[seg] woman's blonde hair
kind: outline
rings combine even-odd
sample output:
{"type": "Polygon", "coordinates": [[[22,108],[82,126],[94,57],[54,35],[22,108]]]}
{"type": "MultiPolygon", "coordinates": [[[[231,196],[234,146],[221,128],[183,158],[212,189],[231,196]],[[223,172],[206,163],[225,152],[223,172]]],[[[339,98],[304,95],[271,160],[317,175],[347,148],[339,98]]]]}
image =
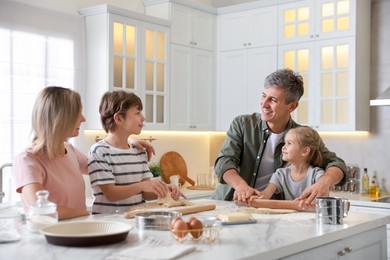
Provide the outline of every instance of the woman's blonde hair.
{"type": "Polygon", "coordinates": [[[54,159],[65,154],[64,143],[71,135],[75,127],[82,110],[82,105],[80,95],[76,92],[66,88],[54,86],[50,86],[42,90],[38,95],[35,102],[32,113],[32,130],[34,135],[32,152],[35,153],[41,152],[46,154],[50,159],[54,159]]]}
{"type": "Polygon", "coordinates": [[[289,133],[291,133],[295,135],[300,146],[302,147],[306,147],[310,148],[310,151],[307,157],[307,161],[310,165],[319,167],[323,167],[323,158],[320,150],[323,145],[323,144],[322,140],[317,131],[309,127],[304,126],[300,126],[300,127],[293,128],[289,130],[289,133]]]}

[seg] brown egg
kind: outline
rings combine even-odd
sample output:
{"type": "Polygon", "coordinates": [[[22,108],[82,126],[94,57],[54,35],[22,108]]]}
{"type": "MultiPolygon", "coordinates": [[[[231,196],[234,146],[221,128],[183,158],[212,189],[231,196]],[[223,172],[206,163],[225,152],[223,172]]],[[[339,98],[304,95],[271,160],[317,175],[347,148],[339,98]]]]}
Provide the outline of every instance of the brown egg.
{"type": "Polygon", "coordinates": [[[178,216],[178,217],[173,218],[170,225],[170,228],[173,229],[173,227],[176,221],[178,220],[182,220],[182,218],[178,216]]]}
{"type": "Polygon", "coordinates": [[[183,220],[181,219],[177,219],[179,220],[176,220],[172,227],[172,232],[179,238],[183,238],[187,235],[188,231],[188,227],[187,223],[183,220]]]}
{"type": "Polygon", "coordinates": [[[203,225],[201,221],[195,218],[192,218],[188,224],[188,226],[190,230],[190,232],[193,238],[198,238],[202,235],[203,231],[203,225]]]}

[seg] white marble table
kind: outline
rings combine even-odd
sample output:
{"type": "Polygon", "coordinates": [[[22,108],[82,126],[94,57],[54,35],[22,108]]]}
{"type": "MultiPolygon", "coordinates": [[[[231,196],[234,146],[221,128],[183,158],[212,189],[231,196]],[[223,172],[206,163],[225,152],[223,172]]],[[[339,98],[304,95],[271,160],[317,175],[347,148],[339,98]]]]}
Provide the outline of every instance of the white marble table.
{"type": "MultiPolygon", "coordinates": [[[[328,225],[320,226],[316,224],[315,213],[302,212],[282,215],[273,215],[257,214],[253,215],[257,220],[256,224],[224,226],[219,235],[219,239],[210,245],[203,240],[195,242],[186,239],[185,244],[193,244],[197,247],[195,251],[181,258],[182,259],[235,259],[246,258],[277,259],[316,247],[383,226],[390,222],[390,216],[358,212],[351,212],[342,225],[328,225]]],[[[139,245],[145,238],[150,237],[172,243],[178,243],[171,235],[169,231],[139,231],[134,227],[130,232],[126,241],[116,244],[96,247],[82,248],[57,246],[47,243],[43,235],[29,233],[26,229],[21,240],[13,243],[0,244],[0,259],[67,259],[103,259],[115,252],[121,251],[133,246],[139,245]]],[[[205,203],[216,202],[217,210],[195,214],[195,216],[213,216],[230,206],[231,202],[204,200],[194,200],[195,203],[205,203]]],[[[134,219],[125,219],[120,215],[108,216],[96,215],[83,218],[75,219],[84,221],[97,220],[104,220],[126,222],[134,225],[134,219]]]]}

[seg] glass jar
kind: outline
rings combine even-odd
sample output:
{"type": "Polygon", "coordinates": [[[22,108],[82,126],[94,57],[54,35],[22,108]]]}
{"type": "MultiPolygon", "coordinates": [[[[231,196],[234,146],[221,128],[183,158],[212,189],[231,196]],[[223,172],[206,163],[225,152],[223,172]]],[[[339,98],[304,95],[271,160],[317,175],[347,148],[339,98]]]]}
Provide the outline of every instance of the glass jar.
{"type": "Polygon", "coordinates": [[[49,191],[45,190],[41,190],[36,192],[36,202],[30,205],[28,212],[27,219],[27,229],[31,232],[38,233],[40,229],[48,225],[54,224],[58,222],[58,217],[57,208],[56,204],[48,200],[49,195],[49,191]]]}
{"type": "Polygon", "coordinates": [[[21,237],[22,233],[22,227],[23,221],[21,212],[20,207],[14,204],[14,205],[8,203],[0,204],[0,243],[12,242],[19,241],[21,237]]]}

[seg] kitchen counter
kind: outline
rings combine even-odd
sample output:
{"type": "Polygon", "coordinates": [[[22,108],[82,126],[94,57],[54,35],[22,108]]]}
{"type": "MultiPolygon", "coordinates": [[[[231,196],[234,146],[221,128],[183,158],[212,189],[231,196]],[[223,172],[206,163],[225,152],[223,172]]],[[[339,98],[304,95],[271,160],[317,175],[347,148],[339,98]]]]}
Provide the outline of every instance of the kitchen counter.
{"type": "Polygon", "coordinates": [[[366,207],[370,207],[388,209],[390,210],[390,203],[388,202],[379,202],[376,200],[381,199],[389,198],[390,196],[389,194],[383,194],[378,197],[377,197],[355,193],[341,192],[331,191],[329,196],[332,196],[344,198],[348,199],[352,207],[353,206],[366,207]]]}
{"type": "MultiPolygon", "coordinates": [[[[228,259],[250,258],[259,259],[278,259],[315,248],[365,232],[384,227],[390,220],[390,215],[375,214],[360,212],[351,212],[344,220],[344,225],[316,225],[315,212],[296,212],[298,213],[276,215],[258,214],[252,216],[257,219],[257,223],[253,224],[224,226],[220,232],[218,240],[212,244],[202,240],[195,242],[186,239],[183,244],[191,244],[196,246],[196,250],[180,259],[215,259],[219,258],[228,259]]],[[[130,232],[126,241],[116,244],[97,247],[83,248],[77,248],[57,246],[47,243],[44,236],[40,234],[33,234],[24,229],[24,235],[20,241],[12,243],[0,244],[0,256],[10,259],[68,259],[77,258],[98,260],[104,259],[112,254],[140,244],[148,237],[166,241],[170,243],[178,243],[172,236],[169,231],[138,231],[134,225],[134,219],[125,219],[120,215],[94,215],[86,217],[74,219],[79,221],[102,220],[125,222],[134,226],[130,232]]],[[[234,204],[230,202],[201,199],[193,201],[200,204],[213,202],[217,204],[216,210],[193,214],[197,216],[216,216],[220,211],[228,209],[234,204]]]]}

